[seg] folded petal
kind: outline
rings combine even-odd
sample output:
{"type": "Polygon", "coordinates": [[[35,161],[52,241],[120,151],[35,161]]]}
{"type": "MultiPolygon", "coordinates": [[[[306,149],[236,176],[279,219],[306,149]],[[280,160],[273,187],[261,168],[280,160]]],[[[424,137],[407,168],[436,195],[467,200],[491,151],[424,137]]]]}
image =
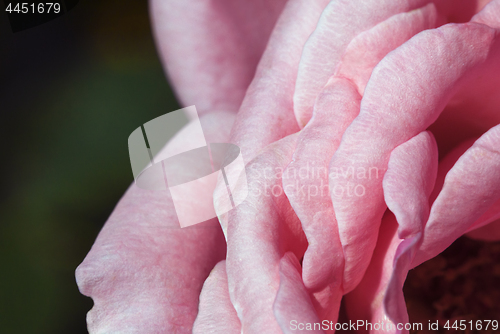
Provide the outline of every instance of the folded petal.
{"type": "Polygon", "coordinates": [[[255,74],[255,70],[267,43],[272,30],[287,0],[258,0],[254,1],[214,0],[210,1],[202,0],[187,1],[179,0],[150,0],[150,8],[156,42],[160,53],[161,58],[182,105],[196,105],[200,115],[212,111],[224,111],[237,112],[240,106],[247,88],[255,74]]]}
{"type": "Polygon", "coordinates": [[[298,71],[297,80],[294,97],[294,112],[300,127],[304,126],[312,116],[314,103],[316,98],[329,79],[334,73],[336,67],[351,40],[360,33],[370,28],[396,14],[418,8],[430,2],[426,0],[410,0],[396,1],[386,0],[382,1],[346,0],[330,1],[330,3],[323,12],[316,28],[304,47],[298,71]]]}
{"type": "Polygon", "coordinates": [[[193,334],[237,334],[241,333],[241,324],[238,318],[235,310],[230,300],[228,287],[225,261],[221,261],[214,268],[205,282],[200,295],[200,299],[199,312],[193,327],[193,334]]]}
{"type": "MultiPolygon", "coordinates": [[[[342,141],[330,164],[330,170],[352,168],[353,170],[374,171],[373,177],[360,177],[354,173],[347,173],[342,177],[330,180],[330,186],[335,213],[339,227],[346,260],[345,281],[357,281],[369,264],[371,254],[376,242],[376,229],[386,207],[383,198],[381,178],[385,172],[391,151],[398,146],[425,129],[435,121],[452,96],[464,85],[484,81],[491,82],[493,75],[488,72],[488,66],[500,64],[500,43],[495,30],[483,25],[469,23],[467,24],[449,24],[437,29],[423,31],[384,58],[373,71],[362,101],[360,113],[343,135],[342,141]],[[345,190],[343,194],[335,193],[336,189],[345,190]],[[347,191],[359,189],[358,194],[347,191]]],[[[494,113],[491,105],[488,113],[494,113]]]]}
{"type": "Polygon", "coordinates": [[[250,334],[255,333],[279,333],[280,329],[273,312],[273,305],[280,285],[279,270],[280,260],[286,252],[292,251],[297,258],[301,258],[306,248],[307,243],[298,219],[283,192],[281,174],[286,165],[290,162],[296,143],[297,135],[292,135],[268,146],[263,152],[247,165],[248,198],[228,214],[229,222],[227,233],[227,255],[226,266],[230,296],[242,325],[242,332],[250,334]]]}
{"type": "Polygon", "coordinates": [[[324,333],[321,329],[321,322],[313,306],[308,293],[302,281],[301,274],[301,267],[296,257],[293,253],[289,252],[284,255],[280,262],[280,284],[276,299],[273,307],[275,316],[284,334],[288,334],[297,333],[298,324],[312,324],[312,330],[305,329],[304,333],[324,333]],[[314,329],[314,324],[318,325],[314,329]]]}
{"type": "Polygon", "coordinates": [[[384,298],[384,310],[388,317],[396,324],[400,323],[404,324],[408,323],[408,317],[402,289],[405,280],[416,252],[422,240],[422,234],[429,215],[429,197],[435,184],[438,167],[438,153],[436,141],[430,132],[423,132],[399,146],[391,153],[387,171],[383,180],[384,197],[388,207],[394,214],[398,223],[398,237],[403,240],[398,246],[394,256],[392,276],[387,283],[386,292],[384,298]]]}
{"type": "Polygon", "coordinates": [[[347,79],[332,78],[325,87],[319,97],[315,106],[314,117],[298,135],[298,142],[292,160],[283,173],[283,187],[292,207],[301,221],[303,229],[308,239],[308,248],[304,256],[303,265],[303,277],[305,286],[314,294],[314,301],[321,318],[336,322],[343,292],[342,284],[344,261],[339,237],[338,229],[328,188],[328,163],[340,142],[342,134],[359,112],[360,97],[355,86],[347,79]]]}
{"type": "Polygon", "coordinates": [[[434,4],[430,3],[424,7],[403,13],[397,14],[379,23],[372,28],[357,35],[349,44],[346,49],[344,54],[335,71],[335,76],[348,78],[354,82],[358,88],[360,95],[363,95],[365,87],[369,79],[373,69],[387,54],[398,47],[418,33],[424,30],[434,28],[441,24],[444,19],[438,13],[434,4]]]}
{"type": "Polygon", "coordinates": [[[429,197],[434,187],[437,175],[438,165],[438,151],[436,142],[432,134],[428,131],[424,131],[396,148],[391,153],[388,168],[383,179],[384,199],[389,209],[393,212],[397,219],[399,225],[398,232],[400,238],[405,239],[413,236],[422,231],[429,216],[429,197]]]}
{"type": "MultiPolygon", "coordinates": [[[[437,255],[449,246],[455,240],[462,235],[476,222],[476,228],[500,218],[500,211],[490,212],[489,219],[485,221],[478,221],[500,198],[500,124],[479,138],[458,160],[448,173],[441,191],[432,206],[430,216],[425,228],[422,244],[413,262],[413,267],[437,255]]],[[[500,209],[498,205],[495,210],[500,209]]]]}
{"type": "Polygon", "coordinates": [[[359,333],[372,333],[389,334],[396,333],[395,324],[388,317],[384,308],[384,297],[386,293],[387,286],[391,278],[394,258],[398,247],[402,240],[398,237],[397,230],[398,226],[395,216],[388,210],[382,220],[380,227],[379,236],[376,247],[374,250],[372,260],[369,265],[363,278],[353,291],[345,296],[346,311],[349,318],[353,321],[364,320],[364,325],[357,328],[359,333]],[[376,323],[379,326],[373,327],[376,323]],[[372,324],[371,328],[368,323],[372,324]]]}
{"type": "Polygon", "coordinates": [[[322,11],[328,2],[327,0],[311,1],[289,0],[278,21],[257,69],[256,75],[247,92],[241,107],[231,135],[231,142],[240,146],[245,162],[252,160],[262,148],[288,135],[298,131],[297,123],[293,115],[293,95],[298,65],[304,44],[316,25],[322,11]]]}
{"type": "MultiPolygon", "coordinates": [[[[87,316],[89,333],[190,333],[197,313],[199,294],[203,283],[214,265],[224,258],[226,247],[221,230],[216,218],[192,227],[180,229],[174,206],[169,192],[145,190],[138,188],[134,183],[120,201],[103,228],[91,250],[76,272],[77,283],[81,292],[94,300],[94,306],[87,316]]],[[[204,116],[202,120],[207,141],[212,142],[222,142],[227,141],[231,125],[234,119],[233,114],[217,113],[204,116]]],[[[175,150],[189,141],[196,130],[191,123],[178,133],[164,150],[175,150]]],[[[187,198],[192,206],[196,206],[197,198],[187,198]]]]}

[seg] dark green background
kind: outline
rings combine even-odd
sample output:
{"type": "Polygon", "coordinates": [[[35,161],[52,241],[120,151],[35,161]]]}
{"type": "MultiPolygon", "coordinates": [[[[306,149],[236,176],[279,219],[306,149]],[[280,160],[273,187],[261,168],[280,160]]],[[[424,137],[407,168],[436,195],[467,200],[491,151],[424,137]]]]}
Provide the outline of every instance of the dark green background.
{"type": "Polygon", "coordinates": [[[0,253],[0,333],[86,333],[85,314],[92,306],[92,300],[79,294],[74,277],[74,270],[83,259],[112,209],[133,179],[128,154],[127,140],[130,133],[143,123],[178,108],[161,67],[152,37],[148,14],[147,1],[129,0],[114,1],[110,0],[92,1],[81,0],[75,8],[61,17],[40,26],[12,34],[5,12],[0,13],[0,253]]]}

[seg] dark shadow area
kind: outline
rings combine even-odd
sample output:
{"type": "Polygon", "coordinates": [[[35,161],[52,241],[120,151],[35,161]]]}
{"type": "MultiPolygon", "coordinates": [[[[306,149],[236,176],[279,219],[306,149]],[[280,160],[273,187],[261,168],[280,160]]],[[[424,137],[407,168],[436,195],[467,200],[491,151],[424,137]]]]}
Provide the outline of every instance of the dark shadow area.
{"type": "Polygon", "coordinates": [[[13,33],[6,12],[0,12],[0,223],[0,333],[30,333],[71,334],[86,333],[85,314],[92,306],[92,300],[79,294],[74,277],[74,271],[91,247],[100,229],[118,201],[133,179],[128,153],[127,138],[133,130],[149,120],[179,108],[164,76],[152,38],[146,1],[129,0],[115,1],[110,0],[94,1],[82,0],[64,15],[32,28],[13,33]]]}

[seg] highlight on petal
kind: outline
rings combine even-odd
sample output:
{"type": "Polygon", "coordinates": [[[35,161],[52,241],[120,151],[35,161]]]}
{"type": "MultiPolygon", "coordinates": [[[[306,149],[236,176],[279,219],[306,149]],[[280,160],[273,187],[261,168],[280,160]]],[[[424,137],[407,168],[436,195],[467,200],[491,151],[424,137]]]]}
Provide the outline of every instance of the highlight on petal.
{"type": "Polygon", "coordinates": [[[298,219],[283,192],[281,174],[286,165],[290,162],[296,143],[297,135],[292,135],[268,146],[263,152],[247,165],[246,172],[249,190],[249,195],[245,201],[229,213],[229,223],[227,231],[227,253],[226,266],[230,296],[242,325],[242,333],[266,333],[273,334],[281,331],[274,315],[273,306],[279,287],[279,268],[280,260],[286,252],[291,251],[300,259],[308,245],[298,219]]]}
{"type": "Polygon", "coordinates": [[[323,12],[316,28],[304,47],[298,71],[294,97],[294,112],[299,126],[303,128],[312,116],[314,103],[316,98],[329,79],[334,73],[337,65],[351,40],[360,33],[370,28],[396,14],[409,11],[431,2],[427,0],[403,0],[399,1],[385,0],[381,1],[347,0],[330,1],[330,3],[323,12]]]}
{"type": "Polygon", "coordinates": [[[183,105],[196,105],[200,115],[213,111],[222,111],[237,112],[240,106],[247,88],[255,74],[255,70],[267,43],[272,30],[287,0],[257,0],[253,1],[231,0],[195,0],[191,1],[177,0],[150,0],[150,9],[154,34],[162,61],[178,96],[183,105]]]}
{"type": "Polygon", "coordinates": [[[317,324],[315,329],[313,325],[312,330],[304,329],[308,333],[324,333],[321,329],[321,321],[316,312],[313,306],[308,293],[302,281],[301,274],[301,267],[295,255],[291,252],[287,252],[280,261],[279,271],[280,273],[280,285],[273,308],[276,319],[284,334],[288,334],[297,333],[298,328],[300,331],[299,324],[317,324]]]}
{"type": "Polygon", "coordinates": [[[238,318],[235,310],[230,300],[228,287],[225,261],[220,261],[214,268],[204,283],[200,296],[199,312],[193,327],[193,334],[241,334],[241,324],[238,318]]]}
{"type": "MultiPolygon", "coordinates": [[[[179,224],[171,197],[167,191],[153,191],[140,189],[134,183],[120,201],[103,228],[91,250],[83,262],[76,270],[77,283],[82,294],[92,297],[94,306],[87,316],[89,333],[116,333],[120,332],[149,333],[190,333],[197,313],[199,295],[204,281],[215,264],[224,258],[226,249],[224,238],[216,218],[195,226],[182,229],[178,228],[179,224]]],[[[215,113],[201,117],[208,142],[225,142],[228,138],[228,131],[234,119],[233,114],[215,113]]],[[[175,150],[190,140],[191,133],[195,129],[189,124],[178,133],[164,150],[175,150]]],[[[192,206],[196,206],[196,198],[188,198],[192,206]]]]}
{"type": "Polygon", "coordinates": [[[439,26],[444,20],[438,13],[434,4],[431,3],[423,7],[407,12],[396,14],[385,20],[379,23],[372,28],[359,34],[349,43],[344,54],[335,71],[335,76],[348,78],[352,80],[358,88],[360,95],[363,95],[365,87],[369,79],[373,69],[387,54],[401,45],[419,32],[439,26]]]}

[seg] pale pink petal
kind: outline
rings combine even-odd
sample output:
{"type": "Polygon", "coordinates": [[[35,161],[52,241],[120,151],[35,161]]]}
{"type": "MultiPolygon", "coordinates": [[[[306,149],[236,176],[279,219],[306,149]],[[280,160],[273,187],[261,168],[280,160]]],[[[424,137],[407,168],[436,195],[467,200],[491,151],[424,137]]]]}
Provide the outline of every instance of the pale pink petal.
{"type": "Polygon", "coordinates": [[[150,9],[155,37],[161,58],[181,103],[185,105],[196,105],[200,114],[213,111],[225,111],[236,112],[240,106],[247,88],[255,74],[255,70],[267,43],[272,30],[287,0],[216,0],[212,1],[202,0],[150,0],[150,9]]]}
{"type": "MultiPolygon", "coordinates": [[[[357,283],[367,267],[376,241],[376,230],[385,209],[382,190],[382,179],[392,150],[425,129],[435,121],[452,96],[464,85],[471,84],[479,85],[492,82],[494,75],[489,72],[490,65],[500,65],[500,39],[496,37],[496,31],[483,25],[471,24],[450,24],[437,29],[423,31],[384,58],[375,68],[366,89],[361,105],[360,113],[343,135],[342,141],[330,164],[330,170],[351,168],[355,170],[374,171],[378,172],[378,176],[359,178],[355,174],[330,180],[332,199],[346,259],[345,282],[357,283]],[[356,188],[364,190],[363,196],[349,195],[347,190],[356,188]],[[345,189],[345,193],[339,196],[338,189],[345,189]]],[[[488,112],[493,113],[492,105],[488,112]]]]}
{"type": "Polygon", "coordinates": [[[301,258],[306,248],[307,243],[298,219],[290,206],[282,188],[281,172],[290,161],[296,144],[297,135],[292,135],[270,145],[247,166],[248,196],[246,200],[229,213],[229,225],[227,231],[227,255],[226,266],[230,296],[242,325],[242,332],[249,334],[279,333],[280,329],[273,313],[273,306],[279,287],[279,263],[284,254],[288,251],[294,251],[296,258],[301,258]]]}
{"type": "MultiPolygon", "coordinates": [[[[478,138],[467,140],[457,146],[439,162],[439,166],[436,184],[431,196],[431,203],[433,203],[436,199],[443,187],[446,175],[457,161],[474,143],[478,138]]],[[[500,218],[500,200],[492,205],[488,210],[467,229],[467,236],[476,239],[491,240],[495,240],[497,239],[494,226],[487,225],[476,230],[477,226],[482,226],[486,224],[495,224],[488,222],[492,222],[498,218],[500,218]]]]}
{"type": "Polygon", "coordinates": [[[345,53],[342,58],[335,71],[335,76],[348,78],[354,82],[358,88],[360,94],[363,95],[365,87],[369,79],[373,69],[387,54],[401,45],[416,34],[424,30],[434,28],[443,23],[443,19],[437,12],[435,5],[432,3],[421,8],[405,13],[396,14],[366,31],[361,33],[352,40],[347,47],[345,53]]]}
{"type": "MultiPolygon", "coordinates": [[[[293,114],[292,100],[298,65],[304,43],[314,28],[320,15],[329,0],[322,0],[311,2],[306,2],[298,0],[289,0],[273,32],[266,50],[258,67],[256,75],[248,90],[231,133],[231,143],[238,145],[245,163],[250,161],[266,146],[299,130],[293,114]]],[[[227,239],[228,217],[226,213],[218,217],[227,239]]],[[[220,178],[216,189],[217,193],[221,191],[221,187],[225,188],[225,185],[220,178]]]]}
{"type": "Polygon", "coordinates": [[[225,261],[221,261],[214,268],[205,282],[200,295],[200,299],[199,312],[194,324],[193,330],[193,334],[241,334],[241,324],[238,318],[235,310],[230,300],[228,288],[226,269],[225,261]]]}
{"type": "MultiPolygon", "coordinates": [[[[91,250],[76,272],[77,282],[81,292],[94,300],[94,306],[87,316],[89,333],[190,333],[197,313],[199,294],[203,283],[214,265],[224,258],[226,247],[221,229],[216,219],[191,227],[180,229],[179,224],[170,194],[166,192],[139,189],[134,183],[129,189],[119,203],[101,231],[91,250]]],[[[217,113],[207,115],[202,118],[206,137],[209,142],[227,142],[230,127],[235,117],[231,114],[217,113]]],[[[187,144],[196,130],[191,123],[177,134],[165,149],[167,150],[187,144]]],[[[197,198],[188,198],[192,206],[196,207],[197,198]]]]}
{"type": "Polygon", "coordinates": [[[405,239],[413,236],[422,231],[429,216],[429,197],[434,187],[437,175],[438,165],[438,152],[437,145],[433,136],[430,132],[426,131],[414,137],[408,141],[394,149],[391,153],[387,171],[384,176],[383,181],[384,196],[387,206],[395,215],[399,225],[398,234],[401,239],[405,239]]]}
{"type": "Polygon", "coordinates": [[[273,307],[275,316],[284,334],[303,333],[324,333],[321,329],[321,321],[316,312],[313,306],[309,295],[302,281],[301,274],[301,267],[294,253],[288,252],[283,257],[280,262],[280,284],[276,299],[273,307]],[[313,325],[311,330],[304,328],[302,331],[298,324],[313,324],[318,324],[315,329],[313,325]]]}
{"type": "Polygon", "coordinates": [[[397,230],[398,226],[394,215],[388,210],[382,220],[380,228],[378,241],[371,261],[362,280],[356,288],[344,297],[348,317],[353,321],[364,321],[364,325],[358,328],[358,333],[372,333],[389,334],[396,333],[392,326],[394,325],[388,317],[384,309],[384,297],[386,293],[387,286],[391,278],[394,258],[397,249],[402,240],[398,238],[397,230]],[[378,327],[370,327],[367,323],[375,324],[378,323],[378,327]],[[379,324],[385,324],[383,330],[379,324]]]}
{"type": "Polygon", "coordinates": [[[500,212],[490,212],[489,220],[477,222],[500,198],[500,124],[490,130],[475,142],[473,146],[464,153],[448,173],[441,191],[432,206],[430,217],[426,225],[422,244],[413,262],[415,266],[437,255],[449,246],[455,240],[462,235],[476,222],[475,228],[498,219],[500,212]]]}
{"type": "Polygon", "coordinates": [[[283,174],[283,186],[290,203],[300,220],[309,244],[303,260],[303,277],[305,286],[313,293],[315,304],[321,318],[336,322],[340,304],[340,300],[343,293],[342,282],[344,261],[334,213],[328,188],[328,163],[340,142],[342,134],[359,112],[360,97],[355,86],[349,81],[345,79],[332,78],[325,87],[317,100],[313,118],[299,134],[298,143],[292,160],[283,174]]]}
{"type": "Polygon", "coordinates": [[[398,1],[388,0],[379,1],[351,0],[331,1],[322,14],[317,27],[305,45],[300,62],[294,98],[294,112],[300,127],[304,126],[312,116],[314,103],[316,98],[334,72],[347,46],[355,36],[396,14],[418,8],[430,2],[426,0],[402,0],[398,1]]]}
{"type": "MultiPolygon", "coordinates": [[[[493,0],[487,4],[484,8],[471,19],[472,22],[482,23],[489,26],[493,28],[500,29],[500,0],[493,0]]],[[[482,2],[488,2],[487,0],[482,2]]]]}
{"type": "Polygon", "coordinates": [[[406,306],[402,290],[404,282],[416,251],[420,245],[425,224],[429,216],[429,197],[435,184],[438,167],[438,149],[434,138],[430,132],[423,132],[398,147],[391,152],[387,171],[383,180],[384,197],[388,207],[394,214],[398,223],[398,237],[403,240],[399,245],[394,256],[392,278],[387,282],[386,293],[384,299],[384,309],[388,317],[395,323],[408,323],[408,316],[406,310],[406,306]]]}
{"type": "Polygon", "coordinates": [[[255,77],[248,90],[239,112],[231,137],[231,142],[240,146],[245,162],[252,160],[263,147],[299,130],[293,113],[293,95],[298,66],[304,43],[314,29],[322,11],[328,2],[327,0],[312,1],[290,0],[286,5],[271,36],[268,46],[261,59],[255,77]]]}

